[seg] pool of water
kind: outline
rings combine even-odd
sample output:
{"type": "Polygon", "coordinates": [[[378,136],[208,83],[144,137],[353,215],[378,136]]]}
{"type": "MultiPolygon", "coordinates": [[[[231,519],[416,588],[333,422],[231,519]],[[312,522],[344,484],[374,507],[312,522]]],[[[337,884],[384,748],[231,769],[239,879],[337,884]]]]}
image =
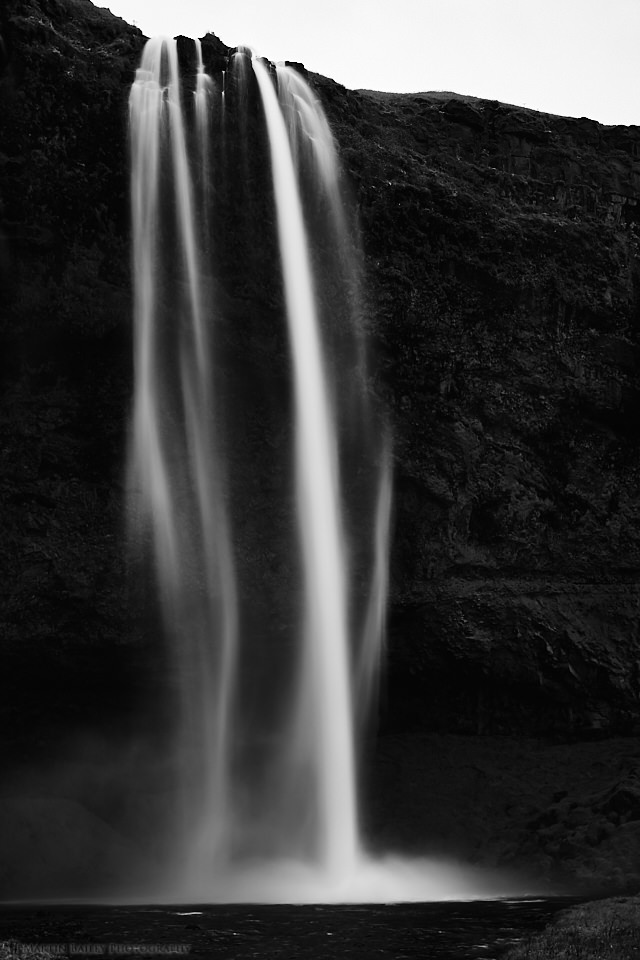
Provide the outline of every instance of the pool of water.
{"type": "Polygon", "coordinates": [[[561,909],[581,901],[577,898],[511,900],[359,905],[274,905],[108,906],[68,904],[46,905],[4,905],[0,907],[0,939],[47,946],[53,952],[67,956],[170,956],[209,957],[218,960],[298,960],[332,958],[414,960],[497,960],[508,946],[543,926],[561,909]]]}

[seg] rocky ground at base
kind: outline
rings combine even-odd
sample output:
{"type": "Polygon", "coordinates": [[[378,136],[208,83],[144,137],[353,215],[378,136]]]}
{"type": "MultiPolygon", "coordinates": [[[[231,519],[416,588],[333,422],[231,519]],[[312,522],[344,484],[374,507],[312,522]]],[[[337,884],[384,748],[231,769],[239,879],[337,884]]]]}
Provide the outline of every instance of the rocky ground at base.
{"type": "Polygon", "coordinates": [[[590,902],[562,912],[540,933],[527,938],[504,953],[504,960],[579,960],[633,960],[640,950],[640,897],[620,897],[590,902]]]}

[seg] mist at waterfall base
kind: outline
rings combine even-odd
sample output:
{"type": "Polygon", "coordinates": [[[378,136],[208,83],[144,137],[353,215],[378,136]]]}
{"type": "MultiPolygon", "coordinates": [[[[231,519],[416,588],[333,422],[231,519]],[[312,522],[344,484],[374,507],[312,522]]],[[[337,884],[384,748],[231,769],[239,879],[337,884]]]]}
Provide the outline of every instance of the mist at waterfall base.
{"type": "Polygon", "coordinates": [[[451,864],[370,855],[363,840],[357,784],[360,750],[375,711],[384,630],[391,503],[390,454],[387,429],[374,398],[366,348],[357,224],[344,197],[334,141],[320,104],[298,70],[255,59],[240,47],[219,72],[206,72],[199,40],[187,54],[172,39],[154,38],[146,46],[130,97],[135,332],[135,384],[128,472],[130,537],[135,564],[158,608],[163,657],[171,683],[170,724],[161,747],[170,800],[163,817],[154,873],[135,894],[145,900],[205,902],[371,902],[492,897],[515,892],[506,881],[451,864]]]}

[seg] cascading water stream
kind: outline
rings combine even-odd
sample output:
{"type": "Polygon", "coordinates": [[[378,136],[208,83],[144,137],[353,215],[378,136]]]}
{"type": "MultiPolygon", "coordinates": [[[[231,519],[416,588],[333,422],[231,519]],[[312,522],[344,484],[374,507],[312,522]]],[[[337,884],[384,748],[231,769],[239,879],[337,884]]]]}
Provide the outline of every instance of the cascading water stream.
{"type": "Polygon", "coordinates": [[[195,40],[197,64],[196,85],[194,96],[196,135],[198,146],[198,166],[200,190],[198,192],[198,200],[202,214],[203,237],[205,248],[209,233],[210,208],[211,204],[211,193],[209,186],[211,179],[211,151],[210,147],[211,131],[210,116],[213,92],[211,79],[207,74],[204,68],[201,41],[195,40]]]}
{"type": "Polygon", "coordinates": [[[144,886],[145,900],[317,901],[415,899],[465,896],[470,887],[457,871],[440,872],[435,882],[405,863],[375,861],[366,854],[359,825],[356,736],[374,699],[385,616],[391,484],[387,436],[370,408],[361,324],[357,249],[344,209],[334,140],[319,103],[301,77],[284,66],[274,74],[242,47],[227,61],[222,90],[205,72],[201,42],[196,43],[192,105],[182,90],[175,40],[157,38],[147,43],[130,97],[133,244],[135,385],[129,457],[130,518],[133,544],[155,579],[166,642],[165,658],[173,711],[166,749],[169,778],[157,875],[144,886]],[[289,362],[274,355],[275,377],[264,372],[264,341],[279,343],[279,332],[258,316],[282,291],[278,322],[286,315],[289,362]],[[284,482],[282,465],[269,474],[272,454],[289,463],[277,414],[293,421],[293,478],[284,482]],[[275,539],[260,570],[253,561],[264,548],[264,530],[275,539]],[[270,221],[276,221],[279,257],[269,248],[270,221]],[[277,401],[259,393],[267,383],[276,386],[277,401]],[[271,183],[263,173],[265,148],[270,158],[271,183]],[[266,293],[260,288],[266,264],[270,266],[266,293]],[[292,591],[289,604],[282,604],[283,583],[292,591]]]}
{"type": "Polygon", "coordinates": [[[269,137],[295,386],[296,432],[296,464],[298,519],[303,547],[305,596],[304,655],[301,681],[293,718],[293,741],[305,754],[310,748],[316,760],[321,858],[326,869],[340,879],[353,871],[357,859],[358,834],[354,776],[353,729],[349,674],[349,651],[346,597],[346,565],[340,513],[340,487],[335,434],[327,388],[306,234],[289,140],[275,90],[266,67],[256,59],[254,66],[264,105],[269,137]],[[299,742],[296,730],[306,730],[310,743],[299,742]]]}
{"type": "Polygon", "coordinates": [[[384,429],[377,441],[372,434],[373,421],[368,398],[362,388],[367,372],[365,340],[360,314],[360,273],[356,245],[353,240],[339,186],[339,162],[332,133],[321,106],[308,85],[295,70],[279,64],[277,68],[279,99],[289,135],[293,159],[299,164],[306,158],[314,173],[314,191],[327,199],[331,244],[336,252],[335,263],[339,270],[341,295],[355,351],[353,364],[356,374],[351,384],[341,384],[342,403],[357,416],[353,435],[364,433],[368,458],[375,466],[375,479],[371,486],[376,499],[371,501],[372,560],[371,564],[369,601],[365,610],[361,641],[354,660],[352,706],[360,721],[365,721],[368,713],[375,707],[382,644],[385,632],[388,585],[389,532],[392,500],[390,457],[390,442],[384,429]]]}
{"type": "MultiPolygon", "coordinates": [[[[158,580],[167,633],[171,636],[171,660],[179,688],[174,748],[179,816],[172,826],[174,853],[171,861],[177,884],[209,873],[211,861],[223,859],[225,838],[221,826],[226,822],[229,802],[228,748],[237,624],[237,603],[228,521],[223,509],[223,471],[215,447],[215,414],[212,392],[209,336],[205,321],[204,273],[195,215],[194,192],[187,149],[175,42],[157,38],[148,42],[130,97],[135,296],[135,344],[136,382],[129,462],[130,510],[138,539],[145,543],[158,580]]],[[[207,83],[198,84],[196,113],[201,159],[205,151],[207,83]]]]}

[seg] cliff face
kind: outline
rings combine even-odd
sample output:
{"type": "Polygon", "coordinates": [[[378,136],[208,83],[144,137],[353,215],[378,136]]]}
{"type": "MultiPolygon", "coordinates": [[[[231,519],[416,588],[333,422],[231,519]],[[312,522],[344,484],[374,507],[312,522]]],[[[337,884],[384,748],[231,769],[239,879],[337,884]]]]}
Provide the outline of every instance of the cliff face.
{"type": "MultiPolygon", "coordinates": [[[[334,129],[360,217],[366,260],[367,313],[378,395],[387,406],[394,431],[395,499],[386,725],[393,730],[414,728],[483,733],[627,733],[639,723],[640,401],[638,309],[640,218],[640,129],[600,125],[447,94],[400,95],[349,91],[320,76],[310,76],[334,129]]],[[[45,720],[72,726],[77,715],[101,724],[139,691],[132,656],[140,633],[124,567],[123,470],[131,380],[126,101],[144,39],[139,31],[86,0],[6,0],[0,22],[4,66],[0,86],[0,314],[3,460],[0,466],[3,538],[1,633],[16,671],[30,678],[22,737],[30,744],[45,720]],[[118,680],[104,683],[106,666],[118,680]]],[[[209,36],[204,53],[212,71],[219,68],[227,48],[209,36]]]]}
{"type": "Polygon", "coordinates": [[[357,189],[367,257],[371,324],[381,363],[381,382],[396,428],[396,514],[392,566],[390,722],[476,732],[627,731],[636,723],[640,677],[638,663],[638,440],[638,339],[640,130],[545,115],[510,106],[445,95],[352,94],[316,78],[357,189]]]}
{"type": "Polygon", "coordinates": [[[43,748],[56,739],[58,728],[74,727],[81,715],[100,725],[100,713],[116,702],[126,668],[120,652],[130,630],[124,575],[122,500],[123,464],[130,375],[130,325],[126,97],[143,39],[138,31],[85,0],[61,3],[20,1],[3,4],[0,21],[4,59],[0,87],[0,345],[2,463],[0,469],[2,524],[0,634],[7,668],[2,674],[5,749],[12,755],[43,748]]]}

